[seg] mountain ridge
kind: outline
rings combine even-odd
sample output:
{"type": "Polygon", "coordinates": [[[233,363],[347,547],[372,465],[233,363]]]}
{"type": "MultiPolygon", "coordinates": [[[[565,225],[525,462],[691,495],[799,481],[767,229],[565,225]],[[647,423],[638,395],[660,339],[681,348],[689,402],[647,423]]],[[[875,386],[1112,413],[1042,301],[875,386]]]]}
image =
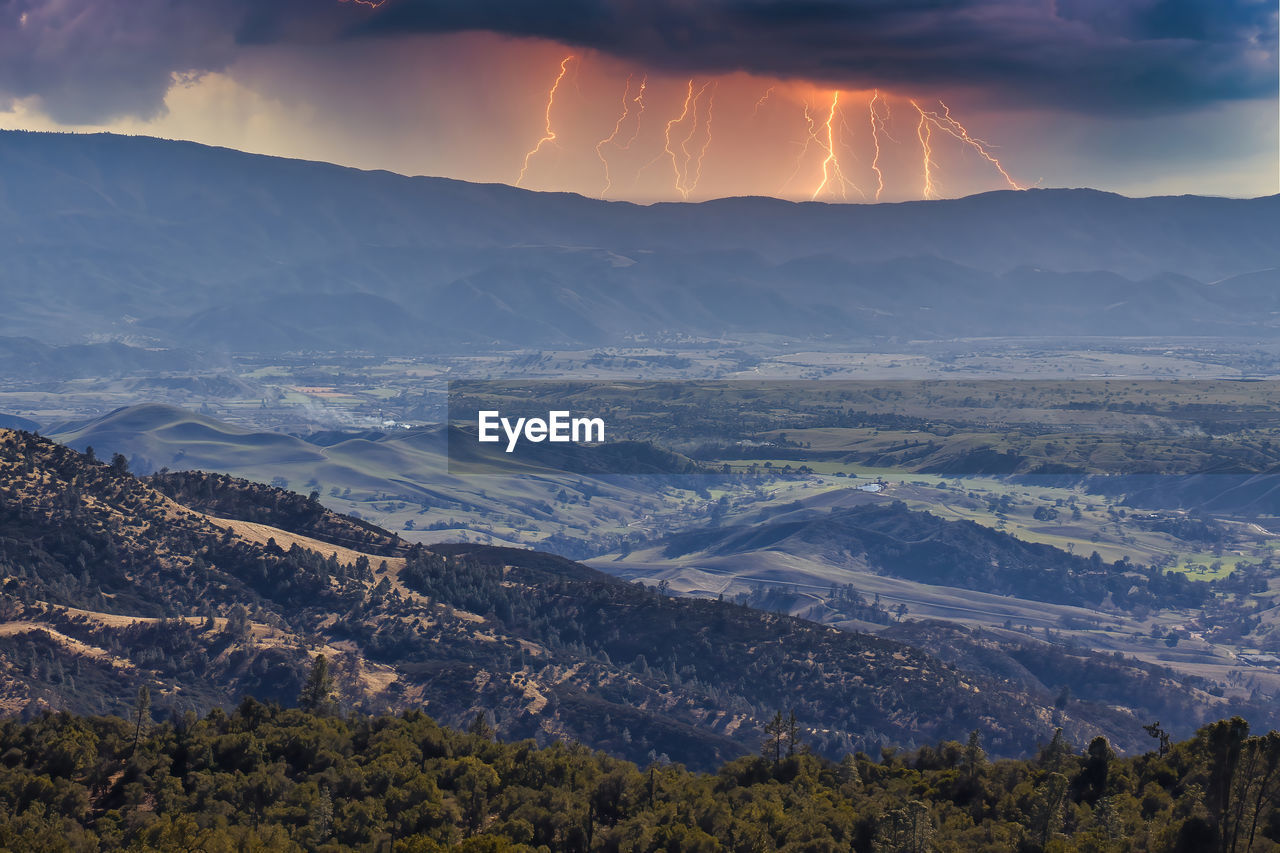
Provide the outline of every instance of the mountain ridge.
{"type": "Polygon", "coordinates": [[[1186,196],[1136,199],[1090,190],[999,191],[953,200],[841,205],[751,197],[646,205],[343,167],[146,138],[41,134],[0,131],[0,246],[8,262],[0,286],[12,309],[0,322],[0,335],[28,335],[53,343],[116,339],[218,352],[348,350],[428,352],[468,345],[584,345],[671,332],[697,336],[769,334],[800,338],[1038,334],[1251,334],[1274,323],[1280,254],[1273,238],[1280,221],[1280,196],[1239,199],[1186,196]],[[823,255],[835,259],[824,267],[794,263],[823,255]]]}

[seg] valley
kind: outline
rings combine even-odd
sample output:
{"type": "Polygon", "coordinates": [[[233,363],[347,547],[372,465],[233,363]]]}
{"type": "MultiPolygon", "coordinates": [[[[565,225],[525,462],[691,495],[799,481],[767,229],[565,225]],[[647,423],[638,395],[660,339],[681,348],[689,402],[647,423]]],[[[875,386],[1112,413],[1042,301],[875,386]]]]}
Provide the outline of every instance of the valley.
{"type": "Polygon", "coordinates": [[[981,727],[993,754],[1029,750],[1049,719],[1079,740],[1103,733],[1120,748],[1136,748],[1145,736],[1136,721],[1154,713],[1193,728],[1233,707],[1266,717],[1266,704],[1214,695],[1208,683],[1170,670],[1008,638],[974,636],[967,648],[987,647],[979,675],[910,644],[731,603],[669,596],[665,589],[628,583],[546,552],[475,545],[414,545],[358,520],[335,514],[308,498],[228,477],[175,473],[139,480],[126,472],[121,456],[108,465],[27,433],[0,432],[4,498],[0,527],[0,568],[4,573],[3,695],[9,708],[30,714],[49,706],[82,713],[122,712],[138,684],[151,684],[156,710],[170,716],[234,701],[243,692],[282,702],[300,690],[306,661],[317,653],[332,658],[341,702],[350,709],[373,711],[420,707],[459,727],[483,710],[503,737],[590,740],[609,751],[641,761],[678,752],[690,766],[708,766],[754,750],[768,719],[782,706],[794,707],[815,750],[828,755],[953,736],[981,727]],[[915,711],[925,695],[946,696],[950,710],[940,717],[915,711]],[[1145,685],[1141,707],[1116,706],[1135,679],[1145,685]],[[1053,704],[1069,681],[1074,700],[1053,704]]]}
{"type": "MultiPolygon", "coordinates": [[[[1268,383],[1198,379],[1164,383],[1118,377],[1101,380],[951,378],[752,385],[753,391],[777,396],[754,421],[726,410],[680,442],[718,476],[571,475],[548,472],[515,476],[474,475],[450,470],[443,425],[417,424],[275,433],[160,404],[128,407],[97,419],[54,425],[52,436],[77,448],[124,454],[138,472],[199,469],[222,472],[314,495],[326,506],[393,531],[406,542],[460,542],[533,548],[587,561],[600,571],[688,596],[735,601],[851,630],[888,633],[907,623],[933,619],[1003,639],[1125,656],[1196,678],[1224,696],[1249,701],[1280,690],[1280,669],[1270,662],[1280,640],[1280,580],[1272,564],[1277,538],[1269,488],[1271,420],[1268,383]],[[907,544],[954,528],[966,534],[941,546],[947,571],[913,575],[907,544]],[[876,512],[896,518],[892,556],[875,556],[864,536],[876,512]],[[978,568],[961,578],[973,558],[1008,567],[1027,560],[1039,587],[978,568]],[[1220,496],[1224,511],[1190,511],[1177,490],[1220,496]],[[855,402],[826,409],[811,398],[815,388],[834,396],[855,394],[855,402]],[[1081,579],[1065,586],[1048,568],[1056,564],[1081,579]],[[1227,460],[1239,473],[1198,474],[1227,460]],[[874,422],[879,426],[815,426],[824,418],[833,423],[874,422]],[[1161,484],[1172,496],[1155,497],[1147,477],[1161,484]],[[1105,386],[1105,407],[1092,404],[1105,386]]],[[[699,405],[699,396],[727,386],[685,380],[676,403],[629,396],[636,417],[618,422],[625,437],[671,440],[652,412],[699,405]]],[[[556,386],[578,405],[611,405],[586,395],[621,393],[617,380],[556,386]]],[[[266,409],[272,419],[290,408],[266,409]]]]}
{"type": "Polygon", "coordinates": [[[814,751],[832,758],[982,734],[991,755],[1027,755],[1059,728],[1076,744],[1101,735],[1120,753],[1145,751],[1154,719],[1180,737],[1235,713],[1269,728],[1280,689],[1280,427],[1276,199],[1129,198],[1085,190],[999,192],[942,202],[837,206],[750,198],[645,206],[290,161],[158,140],[1,133],[0,427],[4,432],[0,700],[11,714],[127,712],[131,694],[148,684],[164,718],[234,706],[243,696],[292,705],[317,653],[332,661],[341,708],[362,714],[425,708],[444,724],[467,726],[482,712],[501,737],[577,741],[641,763],[673,760],[704,769],[758,750],[776,713],[794,709],[814,751]],[[604,445],[558,456],[458,457],[450,441],[469,435],[455,413],[487,399],[509,410],[606,412],[612,436],[604,445]]]}

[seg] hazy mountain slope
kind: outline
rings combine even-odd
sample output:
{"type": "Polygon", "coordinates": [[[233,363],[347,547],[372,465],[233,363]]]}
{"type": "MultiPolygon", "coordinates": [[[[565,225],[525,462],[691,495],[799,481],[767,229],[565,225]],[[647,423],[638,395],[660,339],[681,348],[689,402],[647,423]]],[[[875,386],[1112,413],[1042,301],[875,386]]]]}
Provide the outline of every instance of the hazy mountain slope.
{"type": "Polygon", "coordinates": [[[119,375],[171,370],[190,370],[197,364],[190,355],[181,351],[152,351],[115,342],[54,347],[28,337],[0,337],[0,375],[22,382],[83,378],[105,378],[119,375]]]}
{"type": "Polygon", "coordinates": [[[999,679],[1033,694],[1054,695],[1063,705],[1075,700],[1118,709],[1134,705],[1136,684],[1141,684],[1141,709],[1154,719],[1170,721],[1179,728],[1192,724],[1203,711],[1195,708],[1194,693],[1209,686],[1205,682],[1158,665],[1152,665],[1071,644],[1065,645],[1045,643],[1010,631],[973,629],[928,620],[906,622],[890,626],[881,635],[917,647],[966,671],[999,679]]]}
{"type": "Polygon", "coordinates": [[[1151,476],[1137,475],[1110,477],[1091,477],[1085,483],[1092,492],[1109,495],[1124,495],[1124,503],[1130,506],[1151,509],[1182,507],[1200,512],[1269,519],[1280,515],[1280,470],[1272,469],[1262,472],[1251,472],[1239,469],[1232,470],[1223,465],[1223,470],[1179,476],[1151,476]]]}
{"type": "Polygon", "coordinates": [[[143,404],[124,408],[87,422],[52,425],[49,431],[64,443],[83,451],[89,446],[104,454],[123,453],[132,460],[133,467],[143,474],[162,467],[202,467],[214,470],[231,470],[273,462],[283,464],[300,461],[316,465],[324,460],[323,450],[292,436],[243,429],[194,412],[161,404],[143,404]]]}
{"type": "Polygon", "coordinates": [[[32,431],[37,431],[40,425],[35,422],[15,415],[0,413],[0,429],[8,429],[32,431]]]}
{"type": "Polygon", "coordinates": [[[1224,334],[1269,325],[1279,259],[1280,197],[1234,200],[1189,197],[1132,199],[1085,190],[999,192],[957,200],[881,205],[829,205],[754,198],[645,206],[293,161],[155,139],[4,132],[0,134],[0,294],[7,302],[0,333],[68,342],[99,334],[225,351],[348,349],[418,352],[470,342],[533,345],[600,342],[624,335],[673,331],[701,335],[760,332],[789,335],[1224,334]]]}
{"type": "MultiPolygon", "coordinates": [[[[260,235],[249,243],[261,249],[284,238],[278,253],[298,248],[324,230],[341,239],[335,250],[363,245],[441,247],[555,244],[670,249],[752,249],[774,261],[831,251],[864,261],[930,252],[972,267],[999,271],[1026,264],[1058,270],[1107,269],[1134,276],[1174,269],[1219,278],[1280,263],[1268,223],[1280,202],[1274,198],[1245,201],[1189,197],[1132,200],[1093,191],[999,192],[952,201],[873,206],[802,204],[759,198],[724,199],[698,205],[606,203],[568,194],[533,193],[501,185],[476,185],[444,179],[410,178],[153,139],[4,132],[0,148],[6,182],[4,223],[31,234],[53,219],[75,228],[98,245],[110,245],[102,237],[124,237],[132,228],[185,230],[204,225],[203,245],[253,229],[260,235]],[[102,229],[104,212],[116,224],[102,229]]],[[[248,270],[252,260],[243,256],[230,262],[248,270]]]]}
{"type": "Polygon", "coordinates": [[[1048,545],[1028,542],[971,521],[948,521],[930,513],[910,509],[900,501],[815,513],[796,513],[790,518],[674,534],[668,540],[662,556],[671,560],[695,553],[704,558],[721,558],[757,553],[782,553],[818,558],[833,565],[856,565],[877,573],[914,581],[1061,604],[1096,607],[1108,598],[1123,607],[1160,602],[1167,606],[1198,606],[1208,594],[1204,585],[1123,563],[1107,564],[1098,558],[1085,558],[1048,545]]]}

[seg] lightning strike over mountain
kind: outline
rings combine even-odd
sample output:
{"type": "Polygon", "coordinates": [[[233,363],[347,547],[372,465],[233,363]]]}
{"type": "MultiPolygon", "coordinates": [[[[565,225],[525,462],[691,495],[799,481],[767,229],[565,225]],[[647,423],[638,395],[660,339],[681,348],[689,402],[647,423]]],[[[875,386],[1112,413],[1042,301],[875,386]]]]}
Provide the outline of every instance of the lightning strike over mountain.
{"type": "Polygon", "coordinates": [[[688,115],[694,95],[693,88],[693,80],[691,77],[687,84],[687,91],[680,114],[666,123],[665,130],[665,136],[664,153],[670,156],[673,169],[676,190],[680,192],[687,199],[687,193],[683,190],[679,163],[677,154],[672,145],[672,131],[674,127],[682,123],[688,115]]]}
{"type": "Polygon", "coordinates": [[[691,104],[691,122],[689,132],[682,141],[680,148],[684,157],[682,191],[686,199],[696,185],[697,177],[690,181],[690,173],[696,165],[696,174],[700,178],[701,166],[701,158],[710,142],[711,105],[715,94],[708,95],[708,104],[706,108],[705,129],[706,138],[699,154],[696,155],[690,151],[690,144],[698,133],[699,125],[699,106],[705,94],[711,89],[714,81],[707,81],[698,91],[691,104]]]}
{"type": "Polygon", "coordinates": [[[825,144],[821,139],[817,139],[818,143],[827,152],[822,164],[822,179],[813,192],[810,200],[816,200],[834,177],[842,199],[847,200],[848,196],[847,189],[851,186],[861,195],[861,190],[846,178],[841,167],[836,143],[834,126],[839,106],[839,90],[833,92],[831,104],[825,123],[826,139],[825,144]]]}
{"type": "Polygon", "coordinates": [[[705,130],[705,138],[694,160],[694,178],[688,185],[690,193],[695,189],[701,178],[704,159],[712,141],[712,124],[715,92],[718,88],[718,81],[711,89],[706,105],[705,130]]]}
{"type": "Polygon", "coordinates": [[[691,106],[691,122],[689,131],[681,143],[681,151],[684,156],[686,164],[686,172],[688,163],[692,157],[688,147],[690,142],[697,132],[699,122],[698,105],[710,85],[710,81],[707,81],[698,91],[694,97],[691,106]]]}
{"type": "MultiPolygon", "coordinates": [[[[776,193],[781,197],[803,172],[813,174],[812,183],[804,177],[803,195],[810,200],[850,200],[850,189],[866,200],[881,201],[886,189],[886,163],[891,151],[887,144],[900,144],[889,130],[892,106],[884,94],[876,88],[867,100],[866,126],[851,121],[848,91],[832,90],[821,114],[811,100],[800,101],[805,125],[804,136],[795,142],[799,149],[792,172],[776,193]],[[862,144],[858,127],[870,128],[870,169],[875,191],[862,189],[849,170],[862,168],[859,148],[862,144]],[[817,162],[810,153],[815,147],[823,153],[817,162]]],[[[699,84],[689,77],[679,109],[664,123],[662,149],[635,173],[634,185],[638,185],[645,171],[665,159],[671,163],[672,185],[683,200],[690,199],[702,180],[707,155],[712,143],[715,100],[722,81],[712,77],[699,84]]],[[[920,146],[924,199],[939,198],[940,189],[935,134],[941,131],[977,152],[1012,189],[1025,189],[998,160],[990,143],[973,135],[952,113],[948,105],[939,99],[936,108],[927,108],[913,99],[908,102],[918,113],[916,136],[920,146]]],[[[593,145],[604,175],[599,197],[606,198],[615,188],[615,173],[620,162],[616,152],[629,150],[640,136],[646,104],[648,76],[627,75],[612,130],[593,145]]],[[[558,73],[546,94],[543,134],[525,155],[515,186],[522,186],[534,157],[549,144],[558,146],[557,125],[569,120],[554,110],[563,109],[561,89],[579,72],[576,55],[563,57],[558,73]]],[[[764,106],[781,95],[791,101],[791,90],[770,86],[755,101],[750,114],[756,117],[764,106]]],[[[359,4],[382,3],[386,0],[342,0],[359,4]]]]}
{"type": "Polygon", "coordinates": [[[530,160],[547,143],[555,144],[557,136],[553,129],[551,115],[557,91],[567,72],[568,64],[575,58],[572,54],[564,58],[560,64],[560,71],[548,93],[545,117],[544,136],[540,138],[533,148],[526,154],[515,186],[520,186],[527,172],[530,160]]]}
{"type": "MultiPolygon", "coordinates": [[[[656,162],[664,156],[669,156],[673,169],[675,189],[687,200],[689,190],[685,187],[679,155],[673,146],[672,135],[673,129],[684,122],[690,115],[691,107],[696,109],[693,78],[687,81],[687,90],[680,114],[666,122],[664,133],[664,151],[643,167],[641,171],[656,162]]],[[[688,154],[683,150],[683,143],[681,149],[686,157],[686,171],[688,154]]]]}
{"type": "Polygon", "coordinates": [[[923,159],[923,176],[924,180],[923,193],[923,198],[927,200],[935,197],[935,189],[932,178],[933,166],[931,144],[931,126],[925,113],[914,100],[910,102],[920,115],[919,123],[917,127],[917,135],[921,144],[923,159]]]}
{"type": "Polygon", "coordinates": [[[882,99],[878,90],[876,90],[869,102],[869,118],[874,151],[871,168],[876,177],[877,185],[874,200],[879,201],[884,188],[884,176],[879,164],[881,153],[881,146],[880,137],[883,132],[888,137],[885,124],[890,115],[888,103],[882,99]],[[878,102],[883,102],[885,107],[883,115],[877,112],[876,106],[878,102]]]}
{"type": "Polygon", "coordinates": [[[949,108],[944,102],[938,101],[944,110],[942,116],[934,111],[926,111],[917,106],[921,114],[922,120],[926,119],[936,127],[968,145],[978,152],[981,156],[992,164],[1013,190],[1022,190],[1027,187],[1021,185],[1012,178],[999,161],[988,149],[989,144],[983,140],[972,137],[964,126],[957,120],[951,116],[949,108]]]}
{"type": "Polygon", "coordinates": [[[645,104],[644,97],[647,86],[647,75],[642,77],[637,96],[633,99],[633,103],[637,106],[635,127],[632,135],[625,143],[618,145],[615,143],[620,150],[629,150],[631,145],[639,135],[641,123],[641,118],[645,109],[645,104]]]}
{"type": "Polygon", "coordinates": [[[619,116],[612,133],[597,143],[594,149],[604,168],[605,184],[599,197],[604,198],[612,185],[612,181],[608,162],[603,150],[608,143],[622,149],[628,148],[639,132],[639,113],[643,112],[644,105],[643,98],[647,77],[643,78],[640,86],[639,93],[634,100],[630,96],[633,75],[628,75],[622,99],[622,112],[619,116]],[[616,140],[631,113],[631,107],[633,103],[638,104],[638,109],[635,132],[625,145],[619,145],[616,140]]]}

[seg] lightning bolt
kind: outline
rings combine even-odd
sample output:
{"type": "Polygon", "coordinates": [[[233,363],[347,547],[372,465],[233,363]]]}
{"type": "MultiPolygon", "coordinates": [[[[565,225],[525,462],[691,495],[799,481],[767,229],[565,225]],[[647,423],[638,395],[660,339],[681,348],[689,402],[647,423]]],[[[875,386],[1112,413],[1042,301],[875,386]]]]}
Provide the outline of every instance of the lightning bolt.
{"type": "Polygon", "coordinates": [[[682,141],[681,146],[681,151],[685,160],[687,173],[688,164],[692,157],[688,147],[689,143],[697,132],[699,119],[698,114],[698,103],[709,86],[711,82],[706,82],[698,91],[692,100],[691,107],[692,118],[689,132],[682,141]]]}
{"type": "Polygon", "coordinates": [[[770,98],[775,90],[775,86],[770,86],[758,100],[755,104],[751,115],[754,117],[758,115],[759,111],[770,98]]]}
{"type": "Polygon", "coordinates": [[[916,108],[920,116],[917,132],[923,154],[923,175],[924,179],[923,196],[926,199],[934,198],[935,190],[932,178],[933,164],[931,146],[931,127],[924,111],[912,100],[911,105],[916,108]]]}
{"type": "Polygon", "coordinates": [[[944,112],[943,120],[946,125],[942,127],[954,136],[972,147],[995,167],[1012,189],[1021,190],[1027,188],[1014,180],[995,157],[988,150],[988,143],[982,140],[971,137],[966,128],[957,120],[952,117],[948,106],[939,100],[944,112]]]}
{"type": "Polygon", "coordinates": [[[831,105],[825,125],[827,137],[826,143],[822,146],[828,154],[822,163],[822,180],[812,194],[811,200],[816,199],[821,192],[825,189],[830,179],[830,173],[834,170],[837,175],[839,174],[839,164],[835,154],[834,131],[833,124],[838,103],[839,91],[834,91],[831,105]]]}
{"type": "Polygon", "coordinates": [[[939,129],[949,134],[974,149],[985,159],[992,164],[1012,189],[1019,190],[1027,189],[1014,180],[994,155],[990,153],[989,144],[983,140],[972,137],[966,128],[951,115],[949,108],[944,102],[938,101],[944,112],[940,115],[935,111],[925,111],[913,102],[913,106],[920,112],[922,121],[926,120],[939,129]]]}
{"type": "Polygon", "coordinates": [[[689,149],[690,144],[697,134],[699,126],[699,115],[698,108],[703,96],[712,86],[712,81],[707,81],[698,91],[691,104],[691,119],[690,130],[681,143],[680,149],[684,156],[683,183],[682,193],[686,199],[696,185],[701,169],[701,159],[710,143],[710,128],[711,110],[714,94],[710,94],[705,118],[706,126],[704,131],[706,139],[699,154],[695,156],[689,149]],[[696,166],[695,179],[690,182],[690,171],[696,166]]]}
{"type": "MultiPolygon", "coordinates": [[[[700,181],[704,159],[712,141],[712,124],[715,92],[718,88],[718,81],[712,88],[707,100],[704,126],[705,130],[705,138],[694,160],[694,178],[688,185],[688,189],[691,193],[700,181]]],[[[688,170],[686,166],[686,176],[688,170]]]]}
{"type": "Polygon", "coordinates": [[[632,101],[637,107],[635,128],[633,133],[626,143],[616,146],[623,150],[628,150],[639,134],[641,118],[645,109],[644,95],[647,87],[647,74],[642,78],[637,95],[632,101]]]}
{"type": "Polygon", "coordinates": [[[817,128],[809,109],[807,101],[802,103],[803,114],[806,124],[806,136],[797,157],[795,166],[792,172],[780,189],[778,194],[781,195],[786,188],[796,176],[802,167],[811,143],[817,143],[820,147],[822,144],[817,132],[817,128]]]}
{"type": "MultiPolygon", "coordinates": [[[[622,99],[622,111],[618,118],[612,133],[598,142],[594,148],[603,166],[605,179],[605,185],[599,197],[604,198],[611,187],[612,183],[608,162],[603,153],[604,146],[615,142],[625,122],[629,116],[632,101],[630,97],[631,86],[633,75],[628,75],[622,99]]],[[[643,98],[643,82],[639,98],[643,98]]]]}
{"type": "MultiPolygon", "coordinates": [[[[827,152],[822,164],[822,180],[811,195],[811,200],[816,200],[833,178],[839,183],[837,185],[844,201],[848,198],[847,189],[850,185],[861,194],[861,190],[845,177],[841,167],[835,137],[835,122],[839,105],[840,91],[833,91],[831,104],[825,123],[826,140],[816,139],[817,143],[827,152]]],[[[811,118],[810,120],[811,136],[813,135],[811,118]]]]}
{"type": "Polygon", "coordinates": [[[869,102],[869,115],[871,134],[874,146],[874,154],[871,167],[876,176],[877,186],[874,200],[879,201],[884,188],[884,177],[879,165],[881,150],[880,136],[883,132],[888,137],[884,122],[889,118],[888,102],[884,102],[886,110],[882,116],[877,112],[876,105],[878,101],[882,101],[879,91],[875,90],[869,102]]]}
{"type": "Polygon", "coordinates": [[[384,5],[388,0],[339,0],[339,2],[348,3],[353,3],[359,5],[365,6],[371,9],[377,9],[384,5]]]}
{"type": "Polygon", "coordinates": [[[567,72],[568,64],[575,58],[572,54],[564,58],[560,64],[560,71],[548,93],[547,104],[545,110],[545,123],[544,136],[538,140],[534,147],[526,154],[515,186],[520,186],[526,175],[531,158],[547,143],[555,144],[557,137],[553,129],[551,115],[557,91],[567,72]]]}
{"type": "Polygon", "coordinates": [[[681,105],[680,115],[668,121],[663,133],[664,141],[661,154],[641,167],[640,173],[664,157],[671,158],[671,169],[676,178],[676,191],[685,199],[689,199],[689,194],[696,185],[701,174],[701,161],[710,145],[710,107],[715,95],[708,98],[707,121],[704,126],[707,137],[696,156],[688,149],[698,130],[698,102],[712,84],[712,80],[705,82],[695,95],[692,77],[685,88],[685,102],[681,105]],[[687,120],[691,120],[689,131],[677,147],[670,133],[687,120]],[[692,164],[696,167],[694,182],[689,183],[689,171],[692,164]],[[681,168],[681,155],[685,166],[681,168]]]}
{"type": "Polygon", "coordinates": [[[676,152],[672,146],[671,133],[674,127],[683,122],[688,114],[693,98],[693,81],[691,77],[687,85],[687,92],[680,115],[666,123],[665,134],[665,142],[664,151],[670,156],[675,177],[675,187],[686,199],[688,194],[682,187],[681,175],[676,152]]]}
{"type": "Polygon", "coordinates": [[[611,144],[620,150],[628,150],[639,134],[642,116],[645,109],[644,97],[647,86],[647,75],[642,77],[636,97],[630,99],[631,83],[633,76],[629,75],[627,81],[622,100],[622,111],[611,134],[596,144],[596,152],[604,167],[605,185],[601,193],[601,198],[605,197],[612,185],[612,181],[609,166],[603,152],[604,145],[611,144]],[[630,115],[632,103],[636,106],[635,126],[632,134],[625,143],[617,143],[617,138],[630,115]]]}

